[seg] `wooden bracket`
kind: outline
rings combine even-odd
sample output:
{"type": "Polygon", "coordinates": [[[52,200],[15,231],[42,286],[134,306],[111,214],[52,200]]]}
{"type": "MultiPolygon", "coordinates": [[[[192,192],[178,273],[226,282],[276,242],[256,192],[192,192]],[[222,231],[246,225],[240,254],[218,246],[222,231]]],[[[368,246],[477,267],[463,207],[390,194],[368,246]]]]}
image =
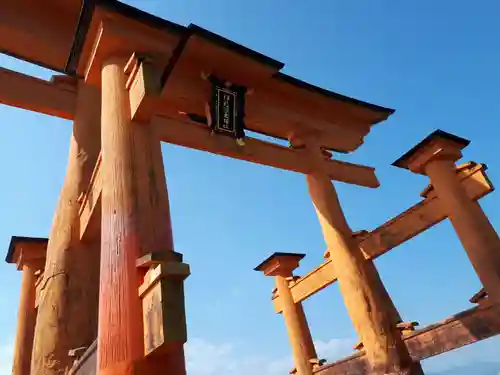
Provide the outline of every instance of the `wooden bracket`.
{"type": "Polygon", "coordinates": [[[407,335],[415,331],[415,326],[416,328],[419,324],[419,323],[415,321],[410,321],[412,322],[401,322],[396,325],[396,328],[400,331],[403,336],[407,335]]]}
{"type": "Polygon", "coordinates": [[[364,349],[364,345],[361,341],[355,345],[354,346],[353,348],[355,349],[353,350],[360,351],[364,349]]]}
{"type": "Polygon", "coordinates": [[[314,358],[309,360],[309,361],[312,365],[312,370],[315,371],[320,370],[318,369],[326,363],[326,359],[321,359],[314,358]]]}
{"type": "Polygon", "coordinates": [[[488,298],[488,294],[484,288],[483,288],[478,292],[472,297],[471,297],[469,301],[472,303],[477,304],[480,306],[485,306],[490,304],[490,302],[488,298]]]}
{"type": "Polygon", "coordinates": [[[155,103],[161,94],[161,76],[162,72],[160,68],[153,63],[154,59],[146,54],[133,53],[125,67],[124,72],[128,77],[126,85],[126,89],[129,91],[130,99],[131,116],[133,121],[145,123],[149,122],[154,112],[154,107],[155,103]]]}
{"type": "Polygon", "coordinates": [[[143,283],[139,287],[138,294],[142,301],[143,315],[145,356],[158,352],[165,352],[177,345],[183,345],[187,340],[187,335],[184,298],[184,281],[190,274],[189,266],[182,262],[182,254],[171,251],[146,254],[137,260],[136,265],[139,268],[147,269],[143,283]]]}
{"type": "Polygon", "coordinates": [[[289,276],[291,277],[286,277],[285,280],[288,281],[288,285],[291,286],[299,279],[300,279],[300,276],[289,276]]]}

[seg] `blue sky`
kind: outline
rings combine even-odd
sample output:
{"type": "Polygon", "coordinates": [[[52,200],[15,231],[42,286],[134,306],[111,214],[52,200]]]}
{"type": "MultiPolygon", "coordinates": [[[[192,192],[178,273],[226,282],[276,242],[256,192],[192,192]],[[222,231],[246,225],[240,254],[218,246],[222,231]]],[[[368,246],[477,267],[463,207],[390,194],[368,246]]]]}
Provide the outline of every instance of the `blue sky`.
{"type": "MultiPolygon", "coordinates": [[[[500,181],[500,163],[497,156],[500,87],[498,1],[391,1],[259,0],[250,1],[207,0],[132,0],[127,3],[183,25],[194,23],[286,63],[284,72],[323,87],[397,110],[390,120],[375,127],[359,150],[343,159],[376,167],[382,187],[371,189],[336,184],[352,230],[372,229],[417,202],[427,179],[390,166],[393,161],[437,127],[472,140],[462,159],[486,163],[494,185],[500,181]]],[[[186,286],[189,337],[188,357],[191,375],[241,374],[241,368],[269,375],[285,374],[291,367],[290,350],[282,317],[274,314],[269,297],[274,283],[252,269],[273,251],[306,252],[299,275],[320,264],[325,246],[307,191],[304,176],[164,144],[163,150],[172,211],[176,247],[193,269],[186,286]],[[226,199],[226,191],[238,191],[231,199],[226,199]],[[213,226],[224,226],[224,231],[212,232],[213,226]]],[[[62,120],[0,106],[0,169],[3,179],[0,189],[0,241],[6,252],[11,235],[47,236],[65,171],[71,124],[62,120]]],[[[376,261],[381,276],[405,320],[416,320],[425,325],[470,307],[468,300],[481,286],[450,224],[446,221],[376,261]]],[[[322,354],[331,359],[347,354],[356,338],[337,286],[332,286],[305,302],[312,333],[322,354]]],[[[13,265],[0,264],[0,307],[0,375],[9,374],[11,348],[15,330],[20,276],[13,265]]],[[[430,373],[472,363],[495,362],[491,367],[500,369],[497,338],[424,362],[430,373]]],[[[48,79],[52,73],[0,55],[0,65],[48,79]]],[[[500,229],[499,195],[494,193],[480,201],[494,225],[500,229]]]]}

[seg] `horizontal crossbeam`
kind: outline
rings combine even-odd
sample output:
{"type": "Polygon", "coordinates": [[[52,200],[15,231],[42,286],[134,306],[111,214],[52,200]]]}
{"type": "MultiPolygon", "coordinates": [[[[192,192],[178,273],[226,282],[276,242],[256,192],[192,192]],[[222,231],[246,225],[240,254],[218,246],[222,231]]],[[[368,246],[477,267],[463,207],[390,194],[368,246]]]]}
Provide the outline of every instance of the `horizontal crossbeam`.
{"type": "MultiPolygon", "coordinates": [[[[251,138],[245,138],[245,146],[238,146],[233,138],[217,135],[210,135],[210,128],[190,122],[155,116],[152,120],[153,131],[158,140],[226,156],[296,172],[308,173],[310,169],[301,151],[288,148],[251,138]]],[[[93,175],[86,193],[82,198],[80,213],[80,238],[84,239],[93,237],[99,231],[99,214],[95,214],[100,211],[100,198],[102,186],[99,161],[96,165],[93,175]]],[[[332,160],[325,160],[332,179],[364,186],[376,187],[378,182],[373,168],[332,160]]],[[[135,126],[144,126],[139,123],[135,126]]]]}
{"type": "MultiPolygon", "coordinates": [[[[478,307],[464,311],[438,323],[416,331],[405,337],[404,341],[408,347],[411,357],[416,361],[420,361],[494,336],[500,334],[500,305],[492,305],[484,307],[478,307]]],[[[368,374],[368,364],[363,351],[354,355],[331,364],[326,365],[314,373],[318,375],[363,374],[368,374]]]]}
{"type": "MultiPolygon", "coordinates": [[[[363,237],[360,244],[366,259],[373,259],[385,253],[445,219],[447,215],[440,207],[439,200],[432,189],[426,194],[426,198],[401,214],[390,220],[363,237]]],[[[328,259],[319,266],[304,276],[296,280],[290,287],[295,302],[300,302],[336,281],[335,271],[332,260],[328,259]]],[[[471,199],[477,200],[494,190],[486,174],[484,165],[471,163],[459,171],[458,175],[462,185],[471,199]]],[[[278,294],[274,294],[274,307],[276,312],[281,312],[281,302],[278,294]]]]}
{"type": "Polygon", "coordinates": [[[73,119],[76,100],[76,89],[68,85],[50,82],[26,75],[4,68],[0,68],[0,103],[11,106],[41,113],[67,119],[73,119]]]}
{"type": "MultiPolygon", "coordinates": [[[[152,121],[156,135],[161,141],[225,156],[282,169],[306,174],[311,172],[311,167],[306,156],[302,151],[251,138],[245,138],[245,146],[238,146],[232,138],[219,135],[211,135],[209,127],[187,121],[165,117],[155,116],[152,121]]],[[[332,180],[368,187],[378,187],[379,183],[373,168],[334,160],[325,160],[326,167],[332,180]]]]}

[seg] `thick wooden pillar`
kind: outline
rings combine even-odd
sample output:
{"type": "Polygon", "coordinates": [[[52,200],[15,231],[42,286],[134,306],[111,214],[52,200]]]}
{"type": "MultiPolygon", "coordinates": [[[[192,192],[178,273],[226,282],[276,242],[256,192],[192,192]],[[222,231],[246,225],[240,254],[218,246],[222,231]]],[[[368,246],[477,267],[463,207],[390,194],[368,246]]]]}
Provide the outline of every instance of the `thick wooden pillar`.
{"type": "Polygon", "coordinates": [[[500,238],[479,204],[470,198],[461,184],[457,175],[455,161],[462,157],[461,150],[469,144],[468,140],[440,131],[436,131],[414,148],[411,152],[395,162],[395,165],[409,169],[414,172],[424,174],[429,177],[433,188],[436,192],[443,209],[447,214],[479,278],[488,294],[488,299],[494,303],[500,303],[500,238]]]}
{"type": "Polygon", "coordinates": [[[292,279],[294,269],[298,267],[300,259],[304,258],[304,254],[282,253],[275,253],[254,269],[257,271],[262,271],[267,276],[275,276],[276,286],[276,290],[282,301],[282,312],[290,341],[295,368],[298,375],[312,375],[313,365],[317,357],[305,315],[301,304],[295,304],[289,286],[290,279],[292,279]]]}
{"type": "Polygon", "coordinates": [[[78,197],[86,189],[100,150],[99,130],[100,126],[100,91],[79,81],[78,86],[77,101],[66,174],[50,232],[44,276],[42,283],[43,297],[39,303],[32,362],[32,374],[43,375],[61,375],[72,365],[73,359],[68,356],[68,350],[89,346],[97,335],[97,324],[99,261],[99,244],[82,244],[79,239],[79,208],[78,197]]]}
{"type": "MultiPolygon", "coordinates": [[[[98,347],[98,375],[164,374],[185,375],[183,342],[175,342],[162,352],[155,352],[145,357],[142,302],[138,291],[145,273],[141,268],[137,268],[137,259],[153,254],[150,258],[168,258],[173,249],[173,244],[168,201],[160,145],[148,124],[132,123],[131,118],[129,96],[125,89],[124,60],[112,57],[102,64],[102,187],[101,266],[98,347]]],[[[169,293],[162,296],[168,299],[169,293]]]]}
{"type": "Polygon", "coordinates": [[[324,158],[323,154],[314,140],[310,140],[307,144],[307,151],[311,160],[312,171],[307,177],[309,192],[316,210],[323,233],[335,270],[341,292],[350,317],[362,342],[372,369],[372,374],[423,374],[419,364],[413,363],[399,331],[395,324],[394,309],[390,298],[374,266],[367,263],[353,234],[346,221],[335,189],[328,176],[322,167],[324,158]]]}
{"type": "Polygon", "coordinates": [[[47,240],[39,238],[27,238],[13,237],[9,249],[7,261],[12,263],[16,263],[18,270],[22,271],[22,277],[16,334],[14,347],[13,360],[12,375],[30,375],[30,371],[34,336],[37,312],[35,307],[36,291],[37,271],[42,271],[45,263],[45,259],[47,240]]]}

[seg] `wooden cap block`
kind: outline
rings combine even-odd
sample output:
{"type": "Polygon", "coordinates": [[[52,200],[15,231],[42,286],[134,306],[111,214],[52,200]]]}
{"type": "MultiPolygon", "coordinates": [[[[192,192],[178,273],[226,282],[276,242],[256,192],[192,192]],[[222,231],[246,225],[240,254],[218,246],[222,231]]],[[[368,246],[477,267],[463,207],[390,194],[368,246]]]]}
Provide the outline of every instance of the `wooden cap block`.
{"type": "Polygon", "coordinates": [[[144,255],[136,260],[136,268],[148,268],[152,265],[166,263],[175,262],[179,262],[179,263],[183,261],[183,254],[172,251],[165,251],[161,252],[155,252],[144,255]]]}
{"type": "Polygon", "coordinates": [[[392,164],[393,165],[400,168],[408,169],[415,173],[424,174],[424,166],[430,161],[439,158],[445,158],[455,161],[462,157],[461,150],[469,145],[470,141],[468,140],[441,130],[436,130],[415,146],[392,164]]]}
{"type": "Polygon", "coordinates": [[[300,260],[304,258],[305,254],[292,253],[276,252],[269,257],[254,269],[256,271],[264,272],[265,276],[270,276],[283,275],[287,273],[290,273],[299,266],[300,260]]]}
{"type": "Polygon", "coordinates": [[[45,238],[12,236],[7,254],[5,259],[7,263],[17,264],[19,269],[21,269],[23,264],[27,262],[34,261],[40,263],[45,260],[47,246],[49,239],[45,238]]]}

